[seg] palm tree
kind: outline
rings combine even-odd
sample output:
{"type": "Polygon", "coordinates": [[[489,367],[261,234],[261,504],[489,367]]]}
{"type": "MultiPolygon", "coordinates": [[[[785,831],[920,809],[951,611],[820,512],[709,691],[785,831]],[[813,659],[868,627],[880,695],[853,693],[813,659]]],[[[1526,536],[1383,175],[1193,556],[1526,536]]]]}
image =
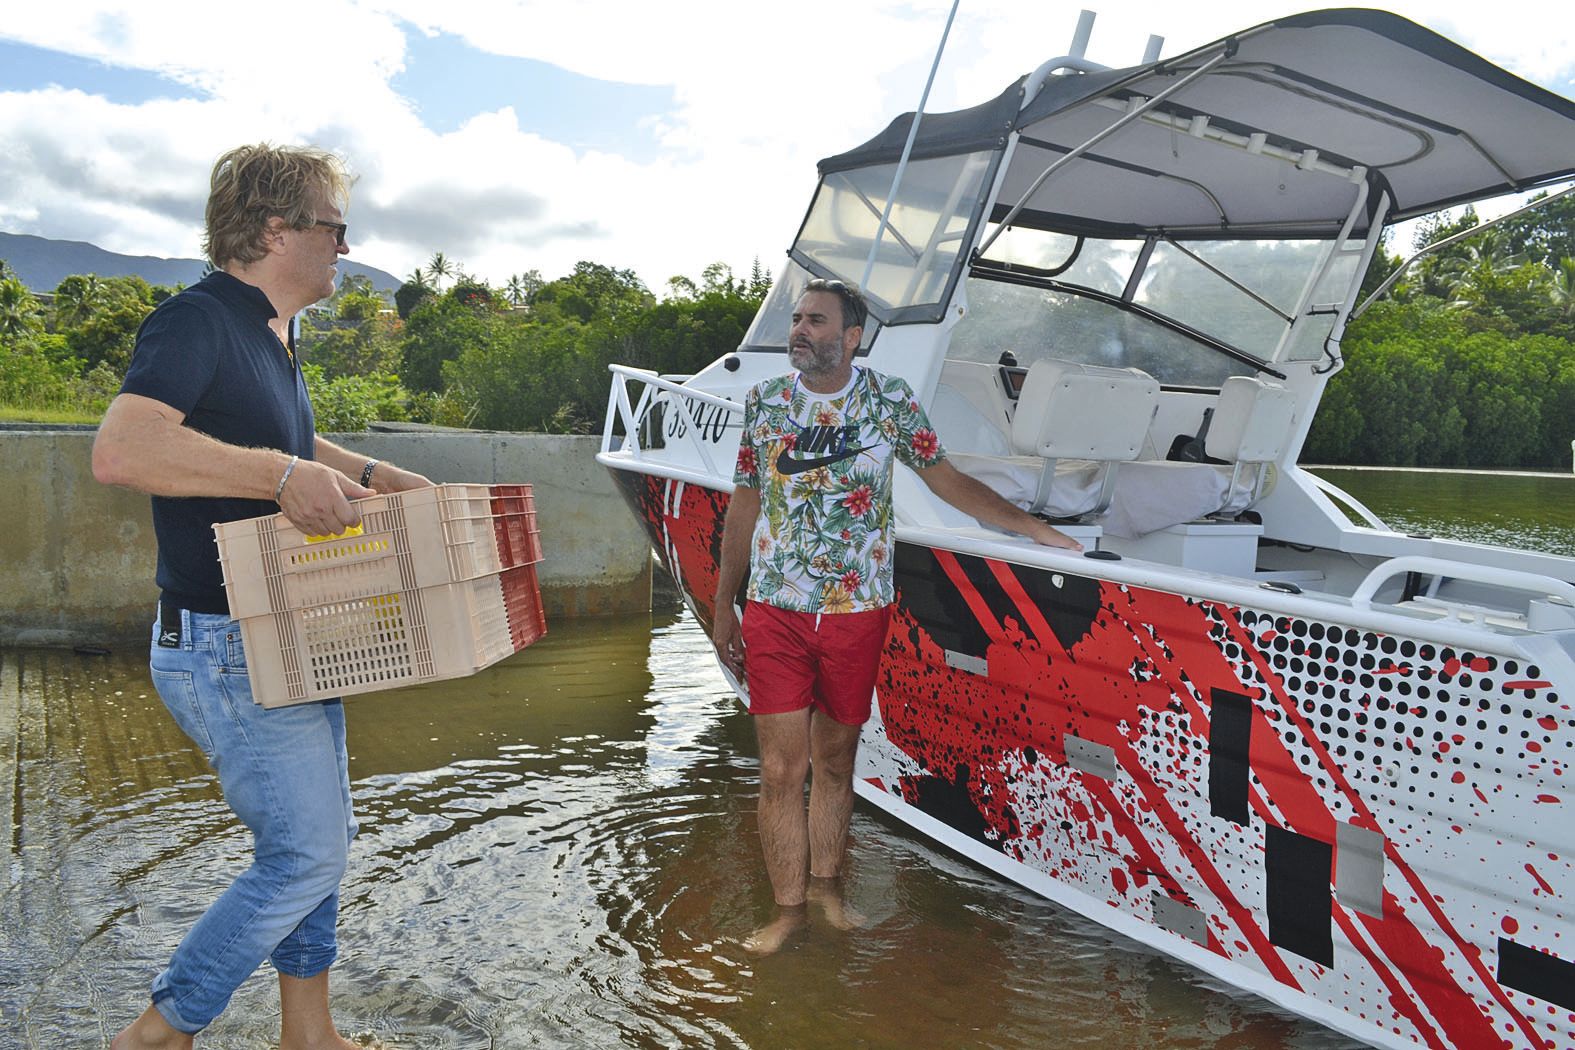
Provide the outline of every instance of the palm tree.
{"type": "Polygon", "coordinates": [[[13,278],[0,279],[0,335],[9,338],[18,338],[38,328],[39,302],[20,280],[13,278]]]}
{"type": "Polygon", "coordinates": [[[55,290],[54,306],[58,323],[70,326],[78,325],[87,320],[99,303],[103,289],[99,277],[95,274],[67,276],[55,290]]]}
{"type": "Polygon", "coordinates": [[[431,286],[428,273],[419,266],[415,268],[405,282],[422,290],[430,290],[431,286]]]}
{"type": "Polygon", "coordinates": [[[436,290],[441,291],[441,282],[454,274],[454,266],[441,251],[436,251],[428,265],[429,274],[433,277],[436,290]]]}
{"type": "Polygon", "coordinates": [[[1452,299],[1451,307],[1488,310],[1502,288],[1505,278],[1524,261],[1512,252],[1506,238],[1496,228],[1466,240],[1456,247],[1461,251],[1458,257],[1441,261],[1438,269],[1452,299]]]}
{"type": "Polygon", "coordinates": [[[1560,259],[1552,271],[1549,286],[1549,296],[1557,312],[1565,318],[1575,317],[1575,258],[1564,257],[1560,259]]]}

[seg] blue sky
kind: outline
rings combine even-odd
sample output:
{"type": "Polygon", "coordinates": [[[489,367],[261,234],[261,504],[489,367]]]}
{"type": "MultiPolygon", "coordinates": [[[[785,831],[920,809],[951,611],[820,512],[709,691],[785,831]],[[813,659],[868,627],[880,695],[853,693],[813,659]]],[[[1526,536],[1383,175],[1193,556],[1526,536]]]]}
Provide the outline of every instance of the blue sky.
{"type": "MultiPolygon", "coordinates": [[[[359,177],[349,212],[353,258],[403,276],[439,250],[494,283],[533,267],[554,278],[583,258],[635,270],[659,293],[673,275],[694,276],[715,260],[746,271],[754,258],[776,271],[814,189],[816,160],[855,145],[916,104],[950,5],[949,0],[804,0],[789,8],[700,0],[661,6],[626,0],[457,0],[278,0],[256,11],[188,0],[63,0],[51,5],[10,5],[0,32],[0,231],[89,241],[131,255],[196,256],[208,168],[222,150],[245,141],[309,142],[342,153],[359,177]]],[[[933,111],[975,104],[1069,45],[1079,5],[963,0],[929,105],[933,111]]],[[[1575,96],[1575,19],[1551,17],[1541,0],[1501,0],[1486,19],[1480,2],[1420,0],[1392,7],[1539,84],[1575,96]]],[[[1165,36],[1169,55],[1282,13],[1319,6],[1220,0],[1202,5],[1123,0],[1102,7],[1088,57],[1112,66],[1136,63],[1150,32],[1165,36]]]]}
{"type": "Polygon", "coordinates": [[[0,91],[25,93],[46,89],[54,85],[100,95],[120,104],[137,105],[157,99],[202,97],[198,91],[154,71],[114,66],[100,60],[7,40],[0,38],[0,91]]]}
{"type": "Polygon", "coordinates": [[[447,32],[428,35],[412,27],[406,31],[407,49],[404,71],[390,79],[390,88],[412,101],[423,124],[435,131],[451,133],[476,114],[512,107],[523,129],[580,151],[591,149],[619,153],[640,164],[656,161],[661,148],[652,126],[657,119],[676,108],[673,86],[624,83],[577,74],[546,61],[485,53],[447,32]],[[572,107],[560,104],[564,99],[574,99],[572,107]]]}

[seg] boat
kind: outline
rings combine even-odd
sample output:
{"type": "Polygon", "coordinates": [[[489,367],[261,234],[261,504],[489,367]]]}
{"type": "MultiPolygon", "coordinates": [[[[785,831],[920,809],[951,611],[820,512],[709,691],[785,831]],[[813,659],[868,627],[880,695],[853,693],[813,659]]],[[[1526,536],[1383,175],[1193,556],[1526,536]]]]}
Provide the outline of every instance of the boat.
{"type": "Polygon", "coordinates": [[[955,512],[899,464],[895,483],[897,603],[856,773],[859,798],[984,867],[1233,986],[1377,1047],[1575,1047],[1575,558],[1399,533],[1297,461],[1385,229],[1472,201],[1549,187],[1575,177],[1575,103],[1518,78],[1426,28],[1381,10],[1333,9],[1277,18],[1173,57],[1105,69],[1073,47],[972,109],[900,116],[871,140],[826,160],[783,270],[740,346],[693,376],[664,376],[615,364],[600,455],[707,631],[746,391],[785,371],[789,312],[809,278],[860,282],[872,308],[858,362],[909,381],[956,464],[1083,541],[1084,554],[1038,547],[955,512]]]}

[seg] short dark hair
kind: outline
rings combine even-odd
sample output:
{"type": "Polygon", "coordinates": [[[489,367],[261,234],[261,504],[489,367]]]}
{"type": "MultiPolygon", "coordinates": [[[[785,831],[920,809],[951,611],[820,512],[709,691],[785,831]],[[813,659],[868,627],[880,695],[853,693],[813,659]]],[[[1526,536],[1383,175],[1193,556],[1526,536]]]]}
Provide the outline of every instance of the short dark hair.
{"type": "Polygon", "coordinates": [[[856,285],[839,280],[831,280],[817,278],[809,280],[803,292],[827,292],[837,295],[841,304],[843,330],[864,325],[867,319],[868,309],[864,295],[856,285]]]}

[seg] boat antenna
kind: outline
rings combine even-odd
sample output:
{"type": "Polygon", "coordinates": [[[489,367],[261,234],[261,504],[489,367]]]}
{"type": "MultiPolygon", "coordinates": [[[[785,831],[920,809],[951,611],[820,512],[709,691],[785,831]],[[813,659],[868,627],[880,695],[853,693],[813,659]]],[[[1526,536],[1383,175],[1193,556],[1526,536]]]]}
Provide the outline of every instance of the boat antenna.
{"type": "Polygon", "coordinates": [[[929,74],[909,131],[885,204],[876,233],[873,239],[859,286],[867,295],[869,282],[883,235],[889,224],[889,218],[912,150],[927,101],[960,0],[954,0],[929,74]]]}

